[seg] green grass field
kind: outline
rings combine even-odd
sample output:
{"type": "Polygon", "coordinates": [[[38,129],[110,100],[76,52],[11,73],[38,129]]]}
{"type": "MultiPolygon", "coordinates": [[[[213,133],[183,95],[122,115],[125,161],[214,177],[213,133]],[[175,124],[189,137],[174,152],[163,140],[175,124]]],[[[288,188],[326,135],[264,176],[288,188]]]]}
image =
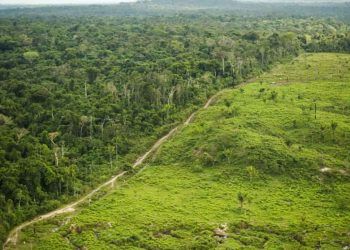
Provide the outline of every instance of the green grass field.
{"type": "Polygon", "coordinates": [[[63,216],[26,228],[20,235],[20,242],[16,249],[239,249],[341,249],[350,245],[350,54],[305,54],[287,64],[278,66],[251,83],[238,88],[221,92],[213,105],[197,114],[192,124],[183,128],[155,154],[143,170],[119,182],[118,188],[106,192],[80,208],[73,214],[63,216]],[[241,203],[238,198],[240,193],[241,203]]]}

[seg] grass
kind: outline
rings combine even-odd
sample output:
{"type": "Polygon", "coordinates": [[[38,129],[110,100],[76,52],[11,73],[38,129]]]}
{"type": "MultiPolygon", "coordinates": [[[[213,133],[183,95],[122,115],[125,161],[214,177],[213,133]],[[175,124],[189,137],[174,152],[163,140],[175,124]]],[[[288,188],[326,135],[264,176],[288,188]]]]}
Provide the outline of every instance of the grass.
{"type": "Polygon", "coordinates": [[[86,203],[75,214],[62,216],[26,228],[20,235],[19,249],[123,249],[310,249],[340,249],[350,245],[350,102],[350,54],[304,54],[291,63],[278,66],[270,72],[263,75],[254,82],[236,89],[223,91],[211,107],[198,113],[193,123],[181,130],[154,155],[144,170],[120,182],[119,187],[95,198],[90,204],[86,203]],[[219,237],[213,232],[227,223],[226,237],[219,237]],[[240,192],[243,196],[242,208],[237,196],[240,192]]]}

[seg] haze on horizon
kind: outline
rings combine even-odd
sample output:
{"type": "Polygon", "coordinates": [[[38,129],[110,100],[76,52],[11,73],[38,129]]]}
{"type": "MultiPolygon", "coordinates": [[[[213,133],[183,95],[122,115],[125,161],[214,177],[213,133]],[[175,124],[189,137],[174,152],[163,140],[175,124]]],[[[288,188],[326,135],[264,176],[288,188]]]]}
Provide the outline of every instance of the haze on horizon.
{"type": "Polygon", "coordinates": [[[117,4],[123,2],[136,2],[136,0],[0,0],[0,6],[1,4],[12,5],[48,5],[75,4],[117,4]]]}
{"type": "MultiPolygon", "coordinates": [[[[70,5],[97,4],[117,4],[123,2],[135,2],[138,0],[0,0],[0,5],[55,5],[60,5],[64,4],[65,5],[69,4],[70,5]]],[[[309,2],[307,3],[315,2],[350,2],[350,0],[240,0],[238,1],[255,2],[309,2]]]]}

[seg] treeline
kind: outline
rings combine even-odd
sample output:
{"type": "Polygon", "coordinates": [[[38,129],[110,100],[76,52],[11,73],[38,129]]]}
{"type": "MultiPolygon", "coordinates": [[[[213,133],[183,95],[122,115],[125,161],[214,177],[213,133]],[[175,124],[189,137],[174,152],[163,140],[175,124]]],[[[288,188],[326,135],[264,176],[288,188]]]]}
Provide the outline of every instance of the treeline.
{"type": "Polygon", "coordinates": [[[44,17],[61,16],[73,17],[100,16],[118,16],[122,17],[129,16],[138,17],[171,15],[184,13],[191,14],[195,11],[207,15],[220,15],[225,14],[241,16],[258,16],[262,17],[266,16],[281,17],[293,17],[306,18],[310,17],[321,18],[334,18],[350,23],[350,4],[344,1],[312,2],[314,1],[304,2],[282,2],[284,1],[276,2],[243,1],[223,0],[193,0],[189,1],[185,0],[141,0],[134,3],[124,3],[112,5],[69,6],[44,6],[33,8],[29,6],[4,5],[0,7],[0,16],[6,17],[27,16],[40,16],[44,17]]]}
{"type": "Polygon", "coordinates": [[[313,50],[350,51],[348,26],[333,20],[257,18],[240,18],[227,15],[209,17],[198,14],[186,16],[137,18],[129,17],[120,18],[112,17],[67,18],[61,17],[39,18],[0,18],[0,191],[0,236],[2,241],[10,228],[24,220],[39,213],[53,208],[84,191],[90,186],[115,173],[133,160],[138,152],[157,136],[161,131],[184,118],[188,111],[196,107],[217,90],[235,85],[268,69],[275,63],[296,56],[304,49],[313,50]]]}

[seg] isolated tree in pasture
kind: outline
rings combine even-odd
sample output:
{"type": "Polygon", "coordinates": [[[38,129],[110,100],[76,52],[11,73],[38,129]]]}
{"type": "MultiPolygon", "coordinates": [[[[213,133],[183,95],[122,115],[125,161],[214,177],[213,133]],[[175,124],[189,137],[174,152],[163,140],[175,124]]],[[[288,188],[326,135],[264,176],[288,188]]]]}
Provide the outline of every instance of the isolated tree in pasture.
{"type": "Polygon", "coordinates": [[[252,180],[252,179],[258,176],[258,170],[253,166],[248,166],[246,169],[247,172],[249,176],[250,180],[251,182],[252,180]]]}
{"type": "Polygon", "coordinates": [[[332,121],[331,124],[331,128],[333,136],[333,141],[335,138],[335,133],[336,129],[338,126],[338,124],[336,122],[332,121]]]}
{"type": "Polygon", "coordinates": [[[317,119],[317,104],[318,103],[314,102],[314,118],[317,119]]]}
{"type": "Polygon", "coordinates": [[[286,145],[290,148],[291,147],[293,143],[290,139],[286,139],[285,144],[286,142],[286,145]]]}
{"type": "Polygon", "coordinates": [[[240,205],[240,209],[243,209],[243,206],[246,199],[246,195],[244,193],[240,192],[237,194],[237,199],[240,205]]]}
{"type": "Polygon", "coordinates": [[[276,101],[278,95],[278,91],[277,93],[274,89],[271,93],[270,98],[271,100],[276,101]]]}
{"type": "Polygon", "coordinates": [[[226,107],[230,107],[231,105],[231,101],[227,99],[224,99],[224,103],[226,107]]]}
{"type": "Polygon", "coordinates": [[[321,124],[320,126],[321,140],[324,141],[324,136],[325,138],[324,133],[325,129],[326,131],[326,126],[321,124]]]}

